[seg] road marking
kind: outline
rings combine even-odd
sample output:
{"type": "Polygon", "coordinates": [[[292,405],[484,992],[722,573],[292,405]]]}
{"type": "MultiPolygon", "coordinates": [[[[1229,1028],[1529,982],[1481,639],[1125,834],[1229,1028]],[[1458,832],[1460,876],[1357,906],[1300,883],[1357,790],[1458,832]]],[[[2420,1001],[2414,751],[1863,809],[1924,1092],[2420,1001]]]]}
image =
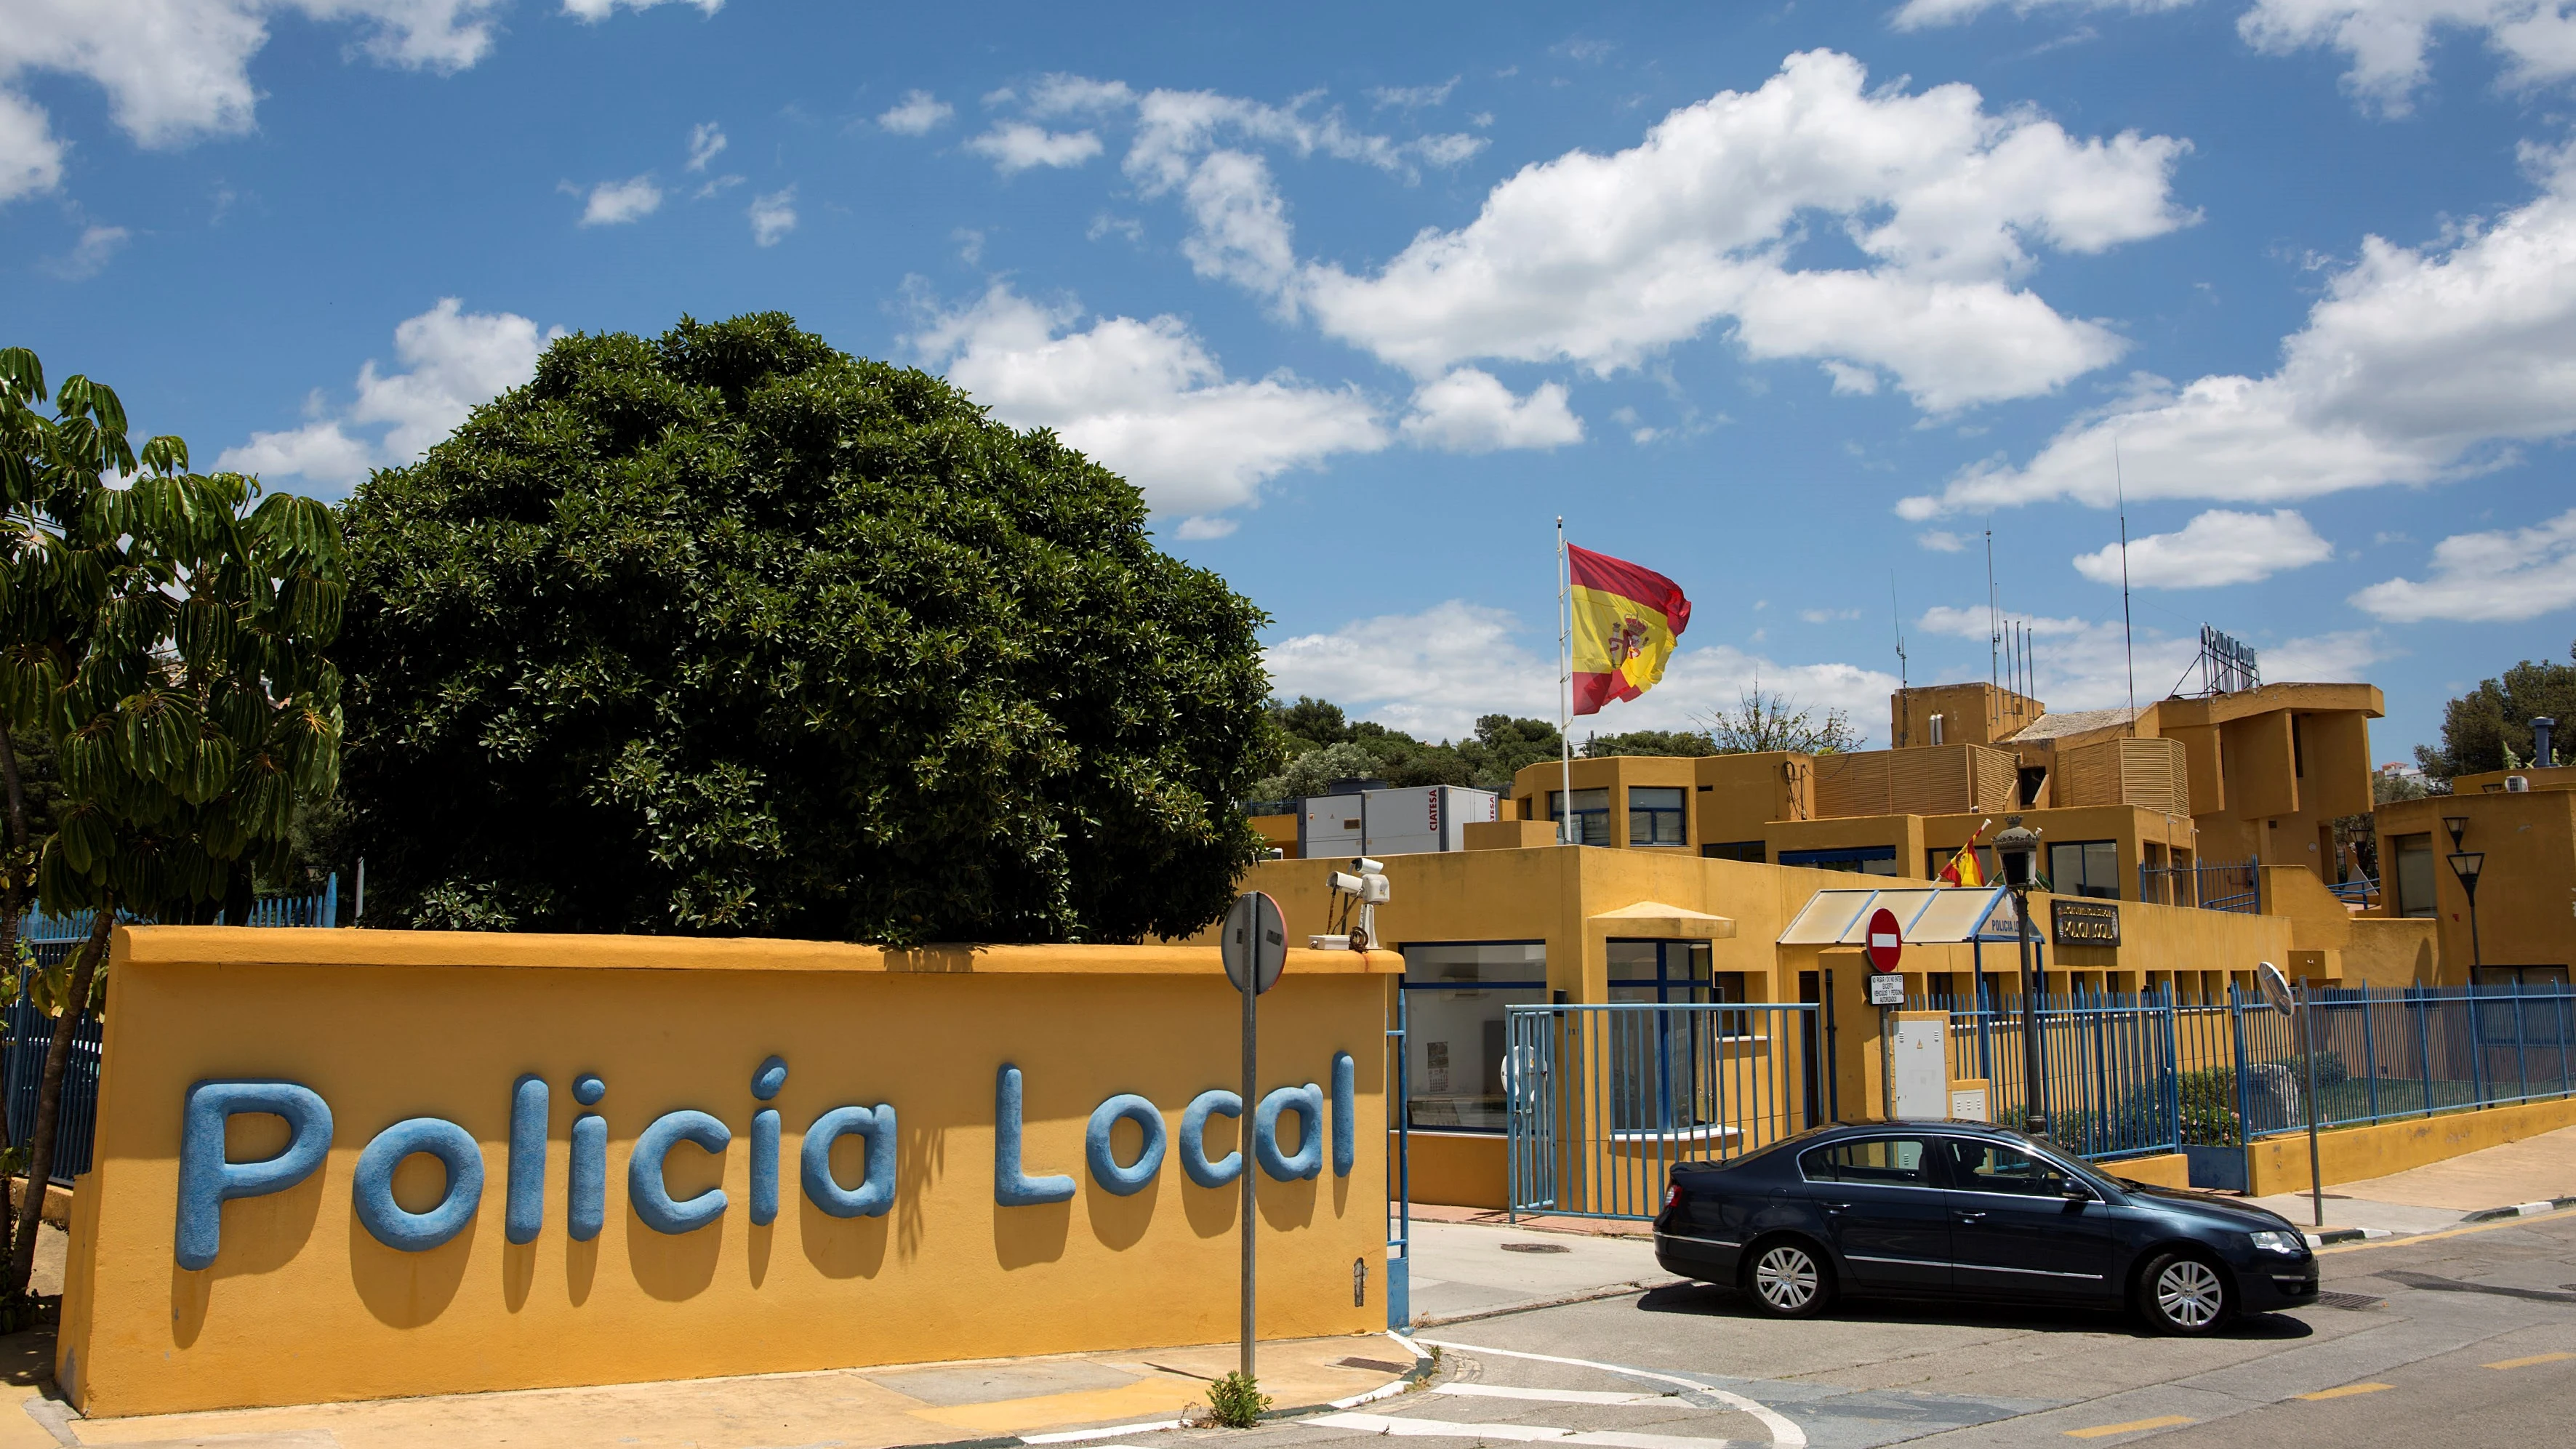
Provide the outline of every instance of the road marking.
{"type": "Polygon", "coordinates": [[[2576,1359],[2576,1353],[2564,1352],[2547,1353],[2486,1364],[2486,1368],[2497,1370],[2508,1370],[2576,1359]]]}
{"type": "Polygon", "coordinates": [[[1802,1428],[1780,1412],[1744,1396],[1675,1375],[1595,1361],[1486,1347],[1453,1341],[1415,1339],[1419,1343],[1452,1350],[1595,1369],[1616,1375],[1668,1383],[1720,1400],[1759,1420],[1770,1432],[1774,1449],[1806,1449],[1808,1441],[1802,1428]]]}
{"type": "Polygon", "coordinates": [[[1439,1386],[1433,1391],[1438,1394],[1585,1405],[1626,1405],[1671,1403],[1674,1396],[1603,1391],[1544,1389],[1477,1383],[1448,1383],[1439,1386]]]}
{"type": "Polygon", "coordinates": [[[2189,1417],[2175,1415],[2092,1427],[2078,1430],[2064,1431],[2065,1436],[2086,1439],[2106,1437],[2147,1430],[2188,1425],[2197,1421],[2189,1417]]]}
{"type": "MultiPolygon", "coordinates": [[[[2381,1240],[2336,1245],[2316,1249],[2314,1254],[2318,1257],[2366,1250],[2408,1246],[2425,1242],[2509,1228],[2525,1227],[2530,1225],[2522,1218],[2508,1218],[2499,1220],[2432,1232],[2398,1236],[2381,1240]]],[[[2562,1212],[2549,1215],[2553,1219],[2566,1215],[2562,1212]]]]}
{"type": "Polygon", "coordinates": [[[1302,1421],[1311,1424],[1400,1437],[1432,1437],[1597,1446],[1603,1449],[1728,1449],[1730,1441],[1724,1439],[1611,1431],[1586,1431],[1547,1426],[1508,1423],[1436,1420],[1357,1413],[1336,1413],[1302,1421]]]}
{"type": "Polygon", "coordinates": [[[2322,1401],[2392,1389],[2393,1385],[2377,1382],[2362,1382],[2294,1396],[2297,1399],[2305,1401],[2322,1401]]]}

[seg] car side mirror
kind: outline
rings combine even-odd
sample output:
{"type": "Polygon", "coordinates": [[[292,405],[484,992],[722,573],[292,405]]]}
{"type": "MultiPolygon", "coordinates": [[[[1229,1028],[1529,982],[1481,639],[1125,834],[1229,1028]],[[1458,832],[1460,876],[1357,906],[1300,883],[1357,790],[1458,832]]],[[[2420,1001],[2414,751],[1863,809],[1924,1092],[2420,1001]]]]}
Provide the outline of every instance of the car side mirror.
{"type": "Polygon", "coordinates": [[[2087,1185],[2071,1181],[2062,1186],[2062,1197],[2070,1203],[2090,1202],[2096,1200],[2096,1196],[2087,1185]]]}

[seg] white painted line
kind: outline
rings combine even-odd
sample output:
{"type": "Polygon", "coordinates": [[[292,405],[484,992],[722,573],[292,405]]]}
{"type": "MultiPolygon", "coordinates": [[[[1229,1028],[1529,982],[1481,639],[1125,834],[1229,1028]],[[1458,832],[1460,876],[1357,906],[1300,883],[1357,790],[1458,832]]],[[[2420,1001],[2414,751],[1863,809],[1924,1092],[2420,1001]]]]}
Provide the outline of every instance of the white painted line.
{"type": "Polygon", "coordinates": [[[1131,1434],[1153,1433],[1185,1427],[1183,1420],[1176,1418],[1168,1420],[1135,1423],[1084,1430],[1066,1431],[1020,1436],[1023,1444],[1062,1444],[1081,1443],[1131,1434]]]}
{"type": "Polygon", "coordinates": [[[1744,1396],[1675,1375],[1595,1361],[1493,1348],[1451,1341],[1417,1339],[1419,1343],[1452,1350],[1595,1369],[1619,1376],[1669,1383],[1723,1401],[1762,1422],[1771,1434],[1774,1449],[1806,1449],[1808,1441],[1802,1428],[1780,1412],[1744,1396]]]}
{"type": "Polygon", "coordinates": [[[2534,1216],[2546,1214],[2554,1210],[2554,1204],[2548,1200],[2517,1204],[2517,1213],[2526,1216],[2534,1216]]]}
{"type": "Polygon", "coordinates": [[[1728,1449],[1730,1440],[1626,1432],[1572,1430],[1550,1426],[1468,1421],[1448,1421],[1350,1413],[1338,1413],[1303,1421],[1310,1424],[1397,1437],[1426,1437],[1556,1443],[1616,1449],[1728,1449]]]}
{"type": "Polygon", "coordinates": [[[1429,1357],[1409,1339],[1394,1330],[1386,1330],[1383,1335],[1403,1350],[1414,1366],[1405,1374],[1371,1391],[1330,1401],[1328,1406],[1337,1409],[1348,1409],[1401,1394],[1413,1387],[1414,1375],[1428,1367],[1429,1357]]]}
{"type": "Polygon", "coordinates": [[[1604,1405],[1672,1404],[1675,1396],[1607,1391],[1547,1389],[1476,1383],[1451,1383],[1438,1386],[1434,1392],[1440,1394],[1569,1404],[1604,1405]]]}

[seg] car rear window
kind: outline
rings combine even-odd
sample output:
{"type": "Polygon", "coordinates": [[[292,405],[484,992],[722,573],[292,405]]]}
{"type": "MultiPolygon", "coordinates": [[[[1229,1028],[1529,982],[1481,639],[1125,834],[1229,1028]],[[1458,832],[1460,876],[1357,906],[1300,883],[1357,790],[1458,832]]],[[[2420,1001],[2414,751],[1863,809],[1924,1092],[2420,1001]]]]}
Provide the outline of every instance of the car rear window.
{"type": "Polygon", "coordinates": [[[1801,1172],[1809,1181],[1917,1186],[1930,1186],[1929,1163],[1924,1139],[1901,1137],[1852,1141],[1811,1149],[1800,1157],[1801,1172]]]}

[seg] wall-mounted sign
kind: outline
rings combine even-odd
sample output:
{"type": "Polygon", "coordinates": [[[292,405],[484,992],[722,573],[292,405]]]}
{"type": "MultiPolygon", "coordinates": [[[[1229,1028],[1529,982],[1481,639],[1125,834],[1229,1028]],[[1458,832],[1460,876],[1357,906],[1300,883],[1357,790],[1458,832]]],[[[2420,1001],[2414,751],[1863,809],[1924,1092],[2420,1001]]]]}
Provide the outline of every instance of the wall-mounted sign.
{"type": "Polygon", "coordinates": [[[2087,946],[2116,947],[2120,945],[2120,920],[2118,904],[2106,901],[2057,899],[2051,902],[2054,944],[2061,946],[2087,946]]]}

